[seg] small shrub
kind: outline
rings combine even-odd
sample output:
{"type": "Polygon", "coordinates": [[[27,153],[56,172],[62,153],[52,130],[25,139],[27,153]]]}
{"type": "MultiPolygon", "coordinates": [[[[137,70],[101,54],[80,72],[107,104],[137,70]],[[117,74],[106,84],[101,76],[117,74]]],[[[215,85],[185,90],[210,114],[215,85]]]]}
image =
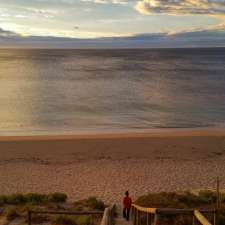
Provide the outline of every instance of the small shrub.
{"type": "Polygon", "coordinates": [[[90,225],[91,223],[91,217],[86,215],[81,215],[83,216],[79,216],[76,221],[77,223],[77,225],[90,225]]]}
{"type": "Polygon", "coordinates": [[[103,210],[105,207],[104,202],[100,200],[99,200],[95,197],[91,197],[87,199],[87,206],[93,210],[95,209],[98,210],[103,210]]]}
{"type": "Polygon", "coordinates": [[[0,205],[4,205],[6,202],[6,197],[3,195],[1,195],[0,198],[0,205]]]}
{"type": "Polygon", "coordinates": [[[27,203],[34,204],[42,204],[47,202],[48,200],[47,196],[43,194],[33,193],[28,193],[30,194],[26,194],[25,197],[27,203]]]}
{"type": "Polygon", "coordinates": [[[225,193],[220,193],[220,199],[222,203],[225,203],[225,193]]]}
{"type": "MultiPolygon", "coordinates": [[[[40,207],[34,206],[33,204],[29,205],[31,204],[24,204],[26,205],[18,206],[17,208],[17,212],[21,215],[19,216],[27,218],[27,212],[30,211],[40,211],[43,209],[40,207]]],[[[33,218],[33,215],[32,216],[33,218]]]]}
{"type": "Polygon", "coordinates": [[[53,218],[53,224],[58,225],[76,225],[76,221],[72,216],[68,216],[60,215],[61,216],[57,216],[53,218]]]}
{"type": "Polygon", "coordinates": [[[8,208],[5,213],[5,215],[8,221],[14,220],[14,219],[19,217],[19,213],[17,212],[16,208],[8,208]]]}
{"type": "Polygon", "coordinates": [[[25,195],[19,194],[14,194],[6,196],[5,197],[5,203],[10,204],[16,205],[17,204],[22,204],[26,202],[26,200],[24,196],[25,195]]]}
{"type": "MultiPolygon", "coordinates": [[[[171,192],[167,193],[163,192],[159,193],[151,193],[147,195],[139,197],[136,203],[143,206],[150,207],[148,206],[154,207],[158,207],[158,208],[162,207],[167,208],[205,208],[212,207],[215,205],[216,199],[216,193],[211,191],[200,191],[198,195],[194,194],[190,192],[179,193],[175,193],[171,192]]],[[[224,197],[225,199],[225,194],[224,197]]]]}
{"type": "Polygon", "coordinates": [[[35,214],[37,215],[32,215],[32,223],[36,224],[40,224],[48,221],[49,220],[48,216],[44,215],[46,216],[42,215],[39,215],[35,214]]]}
{"type": "Polygon", "coordinates": [[[183,215],[179,216],[176,216],[173,221],[174,223],[174,225],[187,225],[192,224],[192,217],[182,216],[183,215]]]}
{"type": "Polygon", "coordinates": [[[169,193],[163,192],[160,193],[151,193],[147,195],[139,197],[137,201],[135,202],[139,205],[150,207],[148,206],[159,208],[185,208],[185,204],[180,200],[180,198],[184,197],[173,192],[167,192],[169,193]]]}
{"type": "Polygon", "coordinates": [[[63,205],[59,203],[55,203],[51,202],[52,203],[48,203],[47,208],[47,209],[51,211],[51,210],[55,211],[59,210],[57,211],[63,211],[69,209],[63,205]]]}
{"type": "MultiPolygon", "coordinates": [[[[217,197],[216,192],[210,191],[200,191],[197,195],[190,192],[178,193],[164,193],[166,192],[158,193],[151,193],[147,195],[139,197],[135,203],[142,206],[146,207],[163,208],[192,208],[197,209],[206,208],[215,208],[215,204],[217,197]]],[[[192,223],[192,218],[184,215],[170,217],[165,215],[166,216],[162,216],[163,224],[183,225],[187,225],[192,223]]],[[[225,225],[225,204],[222,203],[220,207],[220,214],[218,218],[218,225],[225,225]]],[[[225,193],[221,193],[221,199],[225,201],[225,193]]],[[[213,220],[213,216],[208,214],[207,218],[211,221],[213,220]]]]}
{"type": "Polygon", "coordinates": [[[200,191],[198,197],[199,195],[199,200],[200,200],[205,203],[210,204],[215,203],[217,198],[216,193],[212,191],[206,190],[202,191],[200,191]]]}
{"type": "Polygon", "coordinates": [[[177,195],[178,201],[182,203],[187,207],[196,207],[203,202],[201,201],[200,201],[199,197],[196,195],[188,191],[182,194],[177,195]]]}
{"type": "Polygon", "coordinates": [[[63,193],[56,192],[56,193],[49,194],[48,197],[48,202],[52,202],[57,203],[66,202],[67,198],[67,195],[63,193]]]}
{"type": "Polygon", "coordinates": [[[74,202],[74,208],[72,208],[76,211],[89,210],[87,202],[87,199],[83,200],[81,200],[74,202]]]}
{"type": "Polygon", "coordinates": [[[0,196],[0,205],[9,204],[9,205],[28,204],[32,204],[37,205],[41,204],[54,203],[61,203],[66,201],[67,199],[67,195],[63,193],[53,193],[46,195],[47,194],[29,193],[25,195],[21,194],[3,195],[0,196]]]}
{"type": "Polygon", "coordinates": [[[219,215],[217,221],[218,221],[218,225],[225,225],[225,216],[223,215],[219,215]]]}
{"type": "Polygon", "coordinates": [[[82,205],[76,205],[78,206],[75,205],[74,209],[77,211],[83,211],[83,209],[84,209],[82,205]]]}

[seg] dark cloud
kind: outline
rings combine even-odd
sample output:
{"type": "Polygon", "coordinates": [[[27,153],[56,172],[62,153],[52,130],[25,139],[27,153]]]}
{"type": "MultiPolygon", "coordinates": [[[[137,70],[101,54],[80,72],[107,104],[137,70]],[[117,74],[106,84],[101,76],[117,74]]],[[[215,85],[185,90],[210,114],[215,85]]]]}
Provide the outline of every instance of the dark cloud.
{"type": "Polygon", "coordinates": [[[0,29],[0,37],[11,37],[20,36],[16,33],[11,31],[5,30],[1,28],[0,29]]]}

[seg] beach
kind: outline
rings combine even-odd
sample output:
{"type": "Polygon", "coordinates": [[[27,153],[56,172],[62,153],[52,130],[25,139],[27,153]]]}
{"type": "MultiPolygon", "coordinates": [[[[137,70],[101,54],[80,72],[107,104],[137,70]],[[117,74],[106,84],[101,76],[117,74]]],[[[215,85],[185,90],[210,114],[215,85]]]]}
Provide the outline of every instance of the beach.
{"type": "Polygon", "coordinates": [[[43,193],[59,191],[67,193],[72,200],[76,200],[86,198],[90,196],[96,196],[109,203],[114,202],[119,203],[125,191],[129,190],[134,199],[141,195],[151,192],[168,191],[182,191],[189,190],[194,191],[202,189],[215,189],[216,184],[215,181],[218,175],[221,180],[221,189],[225,188],[225,162],[225,131],[221,129],[194,129],[190,130],[180,129],[169,129],[163,132],[159,131],[139,133],[86,134],[78,135],[56,136],[36,136],[0,137],[0,194],[39,192],[43,193]]]}

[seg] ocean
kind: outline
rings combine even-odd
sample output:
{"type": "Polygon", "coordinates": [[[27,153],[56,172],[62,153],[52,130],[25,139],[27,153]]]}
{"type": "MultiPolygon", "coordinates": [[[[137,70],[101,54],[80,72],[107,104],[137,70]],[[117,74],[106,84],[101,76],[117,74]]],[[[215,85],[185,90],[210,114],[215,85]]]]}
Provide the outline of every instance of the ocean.
{"type": "Polygon", "coordinates": [[[95,133],[125,131],[143,131],[151,129],[178,128],[192,128],[225,127],[225,48],[218,48],[202,49],[195,48],[191,49],[94,49],[90,50],[22,49],[0,49],[0,135],[29,135],[95,133]]]}

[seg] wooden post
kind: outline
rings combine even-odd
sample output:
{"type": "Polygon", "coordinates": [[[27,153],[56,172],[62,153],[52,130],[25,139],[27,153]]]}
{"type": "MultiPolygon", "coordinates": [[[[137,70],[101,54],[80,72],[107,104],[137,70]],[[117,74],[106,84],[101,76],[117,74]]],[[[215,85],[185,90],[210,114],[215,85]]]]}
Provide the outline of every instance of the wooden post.
{"type": "Polygon", "coordinates": [[[135,209],[133,206],[133,224],[136,225],[137,223],[136,224],[137,217],[136,213],[137,213],[136,207],[135,209]]]}
{"type": "Polygon", "coordinates": [[[148,225],[151,225],[151,213],[148,213],[147,215],[148,221],[148,225]]]}
{"type": "Polygon", "coordinates": [[[146,224],[149,225],[149,214],[147,212],[146,217],[146,224]]]}
{"type": "Polygon", "coordinates": [[[154,218],[154,225],[157,225],[158,223],[159,216],[156,212],[154,218]]]}
{"type": "Polygon", "coordinates": [[[138,209],[137,211],[137,225],[141,224],[140,223],[140,213],[138,209]]]}
{"type": "Polygon", "coordinates": [[[31,225],[31,218],[32,220],[31,216],[31,212],[32,211],[28,210],[28,225],[31,225]]]}
{"type": "Polygon", "coordinates": [[[195,225],[195,216],[193,214],[192,221],[192,225],[195,225]]]}
{"type": "Polygon", "coordinates": [[[220,181],[218,176],[217,179],[217,211],[220,207],[220,181]]]}
{"type": "Polygon", "coordinates": [[[134,222],[135,214],[135,209],[132,205],[131,211],[132,219],[134,222]]]}
{"type": "Polygon", "coordinates": [[[111,212],[110,208],[108,208],[107,215],[107,225],[110,225],[110,210],[111,212]]]}
{"type": "Polygon", "coordinates": [[[216,225],[216,212],[214,212],[213,217],[214,217],[213,224],[216,225]]]}

